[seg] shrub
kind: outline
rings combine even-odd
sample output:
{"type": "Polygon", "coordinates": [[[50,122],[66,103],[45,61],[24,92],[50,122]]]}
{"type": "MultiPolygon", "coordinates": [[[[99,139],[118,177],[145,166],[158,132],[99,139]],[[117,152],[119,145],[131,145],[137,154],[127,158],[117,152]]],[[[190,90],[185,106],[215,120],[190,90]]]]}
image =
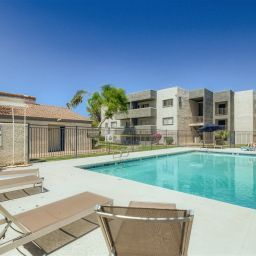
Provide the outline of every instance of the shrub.
{"type": "Polygon", "coordinates": [[[222,130],[215,133],[215,139],[220,139],[224,141],[227,141],[229,136],[229,131],[225,130],[222,130]]]}
{"type": "Polygon", "coordinates": [[[173,144],[174,141],[173,137],[166,137],[165,140],[166,144],[169,145],[173,144]]]}
{"type": "Polygon", "coordinates": [[[103,135],[99,136],[99,140],[100,142],[104,142],[105,140],[105,136],[101,136],[103,135]]]}
{"type": "Polygon", "coordinates": [[[161,141],[162,135],[161,134],[156,132],[156,133],[153,134],[153,138],[156,143],[159,143],[160,139],[161,141]]]}
{"type": "Polygon", "coordinates": [[[98,142],[97,139],[93,138],[92,141],[92,148],[95,149],[97,145],[98,142]]]}

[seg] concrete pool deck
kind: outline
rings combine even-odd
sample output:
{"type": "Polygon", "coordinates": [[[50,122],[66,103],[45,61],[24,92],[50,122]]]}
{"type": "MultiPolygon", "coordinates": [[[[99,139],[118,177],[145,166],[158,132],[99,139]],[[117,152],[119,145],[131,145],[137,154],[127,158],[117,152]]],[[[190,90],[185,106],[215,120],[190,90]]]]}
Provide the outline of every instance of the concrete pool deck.
{"type": "MultiPolygon", "coordinates": [[[[189,250],[189,256],[204,256],[208,255],[217,256],[249,256],[256,255],[256,245],[255,241],[256,233],[256,210],[237,206],[184,193],[153,186],[102,174],[87,171],[76,167],[77,166],[102,162],[113,161],[112,155],[39,163],[34,164],[33,167],[39,167],[41,176],[45,177],[45,188],[50,191],[47,192],[23,198],[3,202],[2,205],[8,209],[12,214],[18,213],[65,198],[84,191],[89,191],[103,195],[114,199],[114,205],[127,205],[130,200],[169,202],[176,203],[178,208],[193,209],[195,216],[193,225],[189,250]]],[[[101,256],[108,255],[104,240],[100,230],[97,229],[52,253],[52,256],[64,255],[71,256],[89,255],[94,256],[101,256]]],[[[127,158],[141,157],[160,154],[184,152],[196,149],[194,148],[174,148],[158,150],[132,153],[127,158]]],[[[244,152],[239,149],[213,149],[208,151],[234,153],[256,154],[256,152],[244,152]]],[[[11,255],[16,256],[21,255],[18,251],[14,250],[3,255],[11,255]]],[[[27,255],[32,255],[22,247],[21,251],[27,255]]]]}

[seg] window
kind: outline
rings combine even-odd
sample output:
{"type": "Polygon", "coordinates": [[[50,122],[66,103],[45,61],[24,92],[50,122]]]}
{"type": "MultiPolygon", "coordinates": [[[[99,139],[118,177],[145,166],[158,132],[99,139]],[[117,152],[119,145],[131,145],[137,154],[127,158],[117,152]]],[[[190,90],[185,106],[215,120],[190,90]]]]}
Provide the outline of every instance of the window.
{"type": "Polygon", "coordinates": [[[173,117],[169,117],[161,119],[163,120],[163,125],[173,125],[173,117]]]}
{"type": "Polygon", "coordinates": [[[116,128],[117,126],[117,122],[115,121],[116,122],[111,122],[111,128],[116,128]]]}
{"type": "Polygon", "coordinates": [[[145,103],[146,104],[142,104],[141,103],[140,108],[148,108],[149,106],[148,102],[147,104],[145,103]]]}
{"type": "Polygon", "coordinates": [[[172,107],[173,105],[173,99],[165,99],[167,100],[163,100],[163,107],[172,107]]]}
{"type": "Polygon", "coordinates": [[[2,127],[0,125],[0,146],[1,148],[3,146],[2,141],[3,143],[2,136],[2,127]]]}

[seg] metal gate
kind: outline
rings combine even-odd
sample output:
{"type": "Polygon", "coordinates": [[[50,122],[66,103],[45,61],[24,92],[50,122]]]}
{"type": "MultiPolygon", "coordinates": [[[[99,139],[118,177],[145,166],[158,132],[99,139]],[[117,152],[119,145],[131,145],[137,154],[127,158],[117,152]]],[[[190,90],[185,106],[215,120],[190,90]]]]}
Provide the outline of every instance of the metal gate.
{"type": "Polygon", "coordinates": [[[34,159],[50,157],[70,155],[75,157],[80,154],[86,154],[91,152],[92,146],[92,139],[90,136],[90,128],[81,127],[59,126],[52,125],[48,126],[36,125],[29,125],[28,145],[29,153],[29,160],[34,159]]]}

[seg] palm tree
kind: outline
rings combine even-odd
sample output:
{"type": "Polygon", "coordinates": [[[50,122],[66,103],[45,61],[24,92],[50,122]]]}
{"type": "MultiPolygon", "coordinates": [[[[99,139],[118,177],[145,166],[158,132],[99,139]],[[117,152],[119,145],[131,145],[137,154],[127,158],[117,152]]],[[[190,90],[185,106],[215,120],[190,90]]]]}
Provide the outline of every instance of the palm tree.
{"type": "Polygon", "coordinates": [[[66,105],[68,109],[72,109],[75,108],[83,102],[84,96],[88,93],[84,90],[78,90],[71,100],[66,105]]]}

